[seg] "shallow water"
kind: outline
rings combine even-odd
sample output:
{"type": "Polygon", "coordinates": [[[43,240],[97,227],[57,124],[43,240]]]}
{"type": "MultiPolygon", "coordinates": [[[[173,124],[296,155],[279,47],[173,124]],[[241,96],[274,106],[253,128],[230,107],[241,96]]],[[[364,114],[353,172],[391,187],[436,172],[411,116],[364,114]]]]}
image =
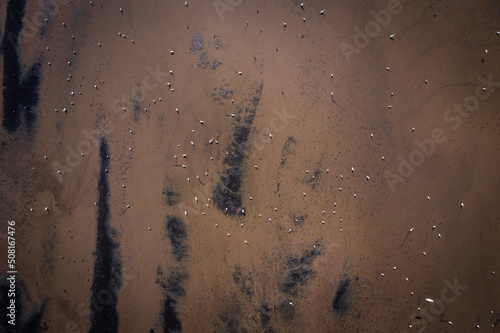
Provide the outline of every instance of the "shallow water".
{"type": "MultiPolygon", "coordinates": [[[[51,332],[83,332],[102,329],[123,332],[175,331],[194,332],[469,332],[479,328],[494,332],[499,322],[499,241],[498,175],[500,50],[500,8],[496,2],[401,2],[389,16],[372,15],[388,9],[389,2],[315,3],[257,1],[197,2],[134,1],[79,2],[58,0],[56,8],[45,2],[26,1],[23,27],[15,52],[1,54],[0,74],[3,78],[0,213],[3,224],[1,248],[6,250],[7,220],[16,220],[17,280],[20,288],[18,327],[45,327],[51,332]],[[107,153],[100,157],[101,142],[107,142],[107,153]],[[27,90],[37,92],[40,99],[26,97],[27,90]],[[12,80],[12,72],[19,71],[20,80],[12,80]],[[347,44],[357,47],[351,55],[347,44]],[[368,36],[358,40],[359,30],[368,36]]],[[[1,34],[10,31],[5,25],[8,8],[3,2],[0,6],[1,34]]],[[[2,275],[8,269],[2,260],[2,275]]],[[[1,301],[6,301],[4,283],[1,301]]]]}

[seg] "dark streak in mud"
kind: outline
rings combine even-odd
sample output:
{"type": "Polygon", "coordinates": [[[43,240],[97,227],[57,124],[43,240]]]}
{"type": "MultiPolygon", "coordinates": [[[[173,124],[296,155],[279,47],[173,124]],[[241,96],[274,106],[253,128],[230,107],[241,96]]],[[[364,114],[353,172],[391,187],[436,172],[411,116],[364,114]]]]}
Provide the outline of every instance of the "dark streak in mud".
{"type": "Polygon", "coordinates": [[[177,301],[169,296],[166,296],[163,306],[162,311],[163,327],[165,333],[170,332],[182,332],[182,326],[175,308],[177,301]]]}
{"type": "Polygon", "coordinates": [[[289,268],[285,273],[280,289],[281,291],[293,296],[297,296],[299,287],[306,284],[308,280],[315,276],[315,272],[312,267],[313,261],[321,254],[322,244],[321,238],[315,242],[313,249],[309,251],[305,251],[302,256],[289,259],[287,265],[289,268]]]}
{"type": "Polygon", "coordinates": [[[188,255],[188,245],[186,244],[187,232],[185,225],[179,218],[172,216],[166,216],[166,227],[168,236],[171,242],[172,248],[172,252],[174,256],[178,262],[180,261],[188,255]]]}
{"type": "Polygon", "coordinates": [[[343,315],[347,312],[348,308],[348,296],[350,288],[349,289],[350,283],[350,279],[346,278],[339,282],[335,296],[332,302],[332,308],[334,312],[338,314],[343,315]]]}
{"type": "Polygon", "coordinates": [[[19,281],[19,275],[15,284],[15,294],[14,298],[9,297],[10,282],[6,279],[9,275],[5,276],[2,276],[0,280],[0,308],[3,309],[1,318],[0,319],[0,332],[11,333],[27,333],[47,331],[49,329],[45,322],[42,326],[41,322],[44,315],[47,301],[46,301],[37,309],[36,305],[30,303],[27,299],[27,295],[25,291],[23,283],[19,281]],[[15,325],[12,325],[8,322],[12,319],[8,315],[9,311],[8,308],[11,299],[15,299],[15,307],[16,311],[15,316],[15,325]]]}
{"type": "Polygon", "coordinates": [[[112,235],[109,224],[110,214],[108,200],[109,187],[107,170],[109,167],[109,157],[108,146],[105,138],[101,138],[100,143],[100,173],[98,183],[98,190],[97,233],[93,283],[91,288],[92,294],[92,301],[91,327],[89,332],[118,332],[119,319],[116,307],[117,305],[117,293],[121,285],[121,265],[116,256],[117,245],[113,242],[112,235]]]}
{"type": "Polygon", "coordinates": [[[297,140],[292,137],[288,137],[288,139],[286,140],[284,145],[282,149],[282,155],[281,159],[280,166],[281,167],[285,165],[287,161],[287,156],[295,152],[295,150],[292,146],[292,144],[296,144],[297,142],[297,140]]]}
{"type": "Polygon", "coordinates": [[[163,328],[164,332],[182,332],[182,325],[176,309],[178,298],[186,295],[186,292],[183,286],[189,277],[186,272],[179,270],[172,271],[165,281],[163,270],[158,266],[157,273],[157,278],[156,283],[161,286],[165,295],[165,299],[162,308],[161,316],[163,324],[163,328]]]}
{"type": "Polygon", "coordinates": [[[256,111],[259,103],[263,85],[261,83],[253,95],[248,101],[247,105],[239,107],[237,112],[244,115],[243,121],[238,120],[233,133],[233,139],[229,147],[226,149],[228,153],[223,162],[226,168],[221,174],[220,180],[213,192],[213,197],[217,207],[222,211],[234,216],[241,206],[242,202],[240,190],[242,182],[242,169],[245,156],[248,146],[248,142],[252,124],[255,117],[256,111]]]}
{"type": "Polygon", "coordinates": [[[6,131],[11,133],[19,129],[20,125],[24,121],[27,131],[31,132],[33,123],[37,119],[33,109],[38,103],[39,98],[40,70],[40,64],[36,63],[32,67],[28,69],[27,73],[22,78],[21,64],[19,58],[18,44],[20,39],[19,35],[22,28],[26,2],[25,0],[9,1],[7,7],[7,15],[5,25],[5,33],[2,40],[1,49],[3,56],[3,120],[2,124],[6,131]]]}

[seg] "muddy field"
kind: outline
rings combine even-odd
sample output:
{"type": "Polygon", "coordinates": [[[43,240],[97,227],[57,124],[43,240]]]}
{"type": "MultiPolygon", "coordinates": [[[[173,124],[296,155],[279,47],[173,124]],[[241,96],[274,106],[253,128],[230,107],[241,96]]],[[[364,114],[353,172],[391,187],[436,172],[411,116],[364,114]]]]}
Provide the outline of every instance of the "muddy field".
{"type": "Polygon", "coordinates": [[[0,2],[2,117],[0,156],[1,332],[448,332],[497,331],[500,324],[500,205],[500,149],[500,4],[496,1],[357,1],[353,2],[247,1],[140,1],[12,0],[0,2]],[[11,300],[15,300],[14,316],[9,317],[11,300]],[[8,267],[9,252],[16,263],[8,267]]]}

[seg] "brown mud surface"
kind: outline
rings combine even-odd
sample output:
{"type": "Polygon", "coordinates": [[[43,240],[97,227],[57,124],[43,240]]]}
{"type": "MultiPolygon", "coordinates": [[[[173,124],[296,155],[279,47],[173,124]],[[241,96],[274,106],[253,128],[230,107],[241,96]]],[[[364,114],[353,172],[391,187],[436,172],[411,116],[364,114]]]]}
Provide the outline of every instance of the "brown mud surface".
{"type": "Polygon", "coordinates": [[[500,324],[500,207],[499,145],[500,141],[500,4],[495,1],[403,1],[381,26],[371,13],[388,9],[388,1],[306,2],[303,9],[298,1],[189,1],[187,8],[182,1],[34,1],[0,2],[2,121],[0,153],[0,189],[1,307],[7,306],[7,221],[16,220],[17,325],[14,331],[3,315],[0,331],[106,332],[473,332],[478,324],[482,331],[494,332],[500,324]]]}

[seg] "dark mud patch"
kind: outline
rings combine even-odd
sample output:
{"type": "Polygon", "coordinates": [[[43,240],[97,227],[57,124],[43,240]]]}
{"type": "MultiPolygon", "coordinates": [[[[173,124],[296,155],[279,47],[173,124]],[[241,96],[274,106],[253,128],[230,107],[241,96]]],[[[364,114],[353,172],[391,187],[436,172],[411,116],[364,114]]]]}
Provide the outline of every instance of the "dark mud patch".
{"type": "Polygon", "coordinates": [[[203,49],[204,45],[204,41],[203,36],[201,33],[198,33],[193,39],[190,44],[190,48],[189,46],[190,51],[194,54],[196,54],[203,49]]]}
{"type": "Polygon", "coordinates": [[[162,312],[161,317],[162,315],[163,328],[165,333],[174,332],[182,332],[182,325],[179,319],[178,314],[176,310],[177,301],[169,296],[167,296],[164,301],[162,308],[162,312]]]}
{"type": "Polygon", "coordinates": [[[169,295],[176,298],[185,296],[186,292],[183,286],[184,282],[188,280],[189,276],[186,272],[179,270],[175,270],[170,273],[166,279],[165,279],[163,270],[158,266],[157,274],[157,278],[156,283],[160,285],[165,292],[169,295]]]}
{"type": "Polygon", "coordinates": [[[187,230],[185,225],[183,221],[176,217],[172,216],[166,216],[166,223],[167,235],[170,240],[172,247],[172,253],[177,261],[179,262],[188,256],[188,245],[186,244],[187,234],[187,230]]]}
{"type": "Polygon", "coordinates": [[[334,298],[332,302],[332,308],[334,312],[340,315],[344,315],[347,311],[349,305],[348,298],[350,290],[350,286],[351,282],[349,278],[344,278],[339,282],[334,298]]]}
{"type": "Polygon", "coordinates": [[[166,188],[165,187],[162,193],[164,196],[165,194],[165,202],[170,206],[175,206],[179,201],[179,193],[173,191],[173,190],[166,188]]]}
{"type": "Polygon", "coordinates": [[[218,87],[214,88],[214,92],[211,95],[214,101],[218,101],[220,105],[224,105],[223,100],[227,100],[232,98],[233,96],[233,91],[230,87],[228,83],[223,83],[218,87]]]}
{"type": "Polygon", "coordinates": [[[213,35],[212,38],[214,46],[217,50],[223,49],[224,45],[222,41],[222,37],[217,35],[213,35]]]}
{"type": "Polygon", "coordinates": [[[47,301],[46,301],[38,308],[27,299],[27,295],[25,291],[23,283],[18,280],[20,276],[16,276],[14,296],[8,294],[11,290],[10,281],[6,279],[11,275],[1,276],[0,285],[0,306],[3,310],[0,320],[0,332],[11,333],[27,333],[47,331],[49,328],[44,322],[42,325],[42,320],[44,315],[47,301]],[[11,303],[11,299],[15,299],[15,321],[10,323],[8,322],[13,319],[7,315],[11,312],[8,308],[11,303]],[[15,326],[11,324],[14,322],[15,326]]]}
{"type": "Polygon", "coordinates": [[[5,130],[10,133],[16,132],[24,121],[28,133],[31,133],[33,125],[36,119],[36,115],[34,109],[39,100],[40,69],[40,65],[38,62],[26,70],[24,76],[21,67],[18,45],[20,40],[20,35],[22,28],[26,2],[25,0],[9,1],[7,5],[7,15],[5,25],[5,33],[2,39],[1,50],[3,57],[3,119],[2,124],[5,130]]]}
{"type": "Polygon", "coordinates": [[[260,317],[260,322],[261,324],[264,328],[268,326],[270,320],[272,315],[274,312],[274,306],[271,302],[267,301],[263,301],[260,305],[259,311],[260,317]]]}
{"type": "Polygon", "coordinates": [[[136,96],[131,102],[132,107],[133,111],[133,117],[132,117],[134,122],[138,122],[140,114],[140,103],[136,96]]]}
{"type": "Polygon", "coordinates": [[[165,203],[169,206],[174,206],[178,204],[180,200],[180,193],[174,190],[178,187],[178,183],[174,180],[166,176],[164,180],[164,185],[162,193],[164,196],[165,203]]]}
{"type": "Polygon", "coordinates": [[[97,233],[93,283],[91,288],[92,294],[91,303],[92,301],[91,325],[90,332],[118,332],[119,320],[117,310],[117,295],[118,291],[121,286],[121,264],[116,254],[117,246],[113,241],[112,236],[113,232],[109,226],[110,215],[108,199],[109,195],[108,168],[109,170],[109,151],[106,139],[102,137],[100,141],[100,173],[98,183],[98,190],[97,233]]]}
{"type": "Polygon", "coordinates": [[[243,313],[242,307],[238,299],[238,295],[233,293],[230,298],[226,299],[224,303],[225,307],[221,311],[218,316],[219,320],[222,322],[225,327],[224,329],[219,329],[216,331],[223,332],[253,332],[253,330],[250,330],[249,322],[248,318],[245,317],[243,313]]]}
{"type": "Polygon", "coordinates": [[[196,64],[195,65],[196,68],[200,68],[205,69],[210,65],[210,61],[206,52],[204,51],[200,53],[196,64]]]}
{"type": "Polygon", "coordinates": [[[313,269],[312,265],[315,259],[321,254],[322,246],[322,240],[320,239],[315,242],[312,250],[306,251],[299,257],[291,257],[286,264],[287,268],[288,268],[284,274],[282,284],[281,282],[280,291],[290,295],[297,296],[299,287],[306,284],[309,280],[315,276],[315,272],[313,269]]]}
{"type": "Polygon", "coordinates": [[[182,332],[182,325],[176,308],[179,298],[185,296],[186,292],[184,287],[185,281],[187,281],[189,277],[187,273],[177,269],[171,272],[166,279],[165,279],[163,270],[158,266],[156,283],[160,285],[165,295],[165,298],[162,307],[161,316],[162,324],[164,332],[182,332]]]}
{"type": "MultiPolygon", "coordinates": [[[[217,59],[212,60],[208,53],[204,49],[204,44],[205,44],[203,35],[199,32],[192,40],[189,48],[192,54],[198,55],[198,59],[194,67],[204,69],[210,68],[215,71],[222,63],[217,59]]],[[[213,35],[212,38],[213,42],[211,43],[209,40],[208,45],[211,47],[212,43],[216,50],[222,49],[224,45],[220,36],[213,35]]]]}
{"type": "Polygon", "coordinates": [[[233,280],[240,288],[240,292],[245,295],[249,299],[251,299],[254,293],[254,280],[252,272],[245,274],[244,273],[241,267],[242,266],[237,265],[234,267],[234,271],[232,275],[233,279],[233,280]]]}
{"type": "Polygon", "coordinates": [[[294,226],[295,225],[298,226],[304,225],[303,224],[306,219],[308,215],[309,214],[306,214],[302,215],[295,215],[292,217],[294,226]]]}
{"type": "Polygon", "coordinates": [[[305,183],[310,185],[313,190],[316,186],[321,176],[321,171],[318,169],[317,168],[314,172],[314,173],[312,176],[308,175],[308,177],[305,181],[305,183]]]}
{"type": "Polygon", "coordinates": [[[242,202],[240,190],[243,176],[242,171],[243,165],[249,146],[249,138],[252,124],[254,120],[257,108],[259,103],[263,85],[261,83],[251,97],[237,108],[237,112],[244,117],[237,119],[233,135],[233,139],[229,146],[226,150],[228,153],[223,161],[225,169],[221,174],[220,180],[214,190],[213,194],[213,198],[216,205],[221,211],[230,215],[235,215],[241,206],[242,202]]]}
{"type": "Polygon", "coordinates": [[[295,307],[289,304],[288,302],[284,302],[279,306],[278,311],[279,314],[282,321],[286,324],[290,324],[293,320],[295,316],[295,307]]]}
{"type": "Polygon", "coordinates": [[[297,142],[297,140],[292,137],[288,137],[284,144],[283,148],[282,149],[282,154],[281,158],[280,167],[284,166],[286,164],[288,156],[295,153],[295,147],[294,147],[297,142]]]}

